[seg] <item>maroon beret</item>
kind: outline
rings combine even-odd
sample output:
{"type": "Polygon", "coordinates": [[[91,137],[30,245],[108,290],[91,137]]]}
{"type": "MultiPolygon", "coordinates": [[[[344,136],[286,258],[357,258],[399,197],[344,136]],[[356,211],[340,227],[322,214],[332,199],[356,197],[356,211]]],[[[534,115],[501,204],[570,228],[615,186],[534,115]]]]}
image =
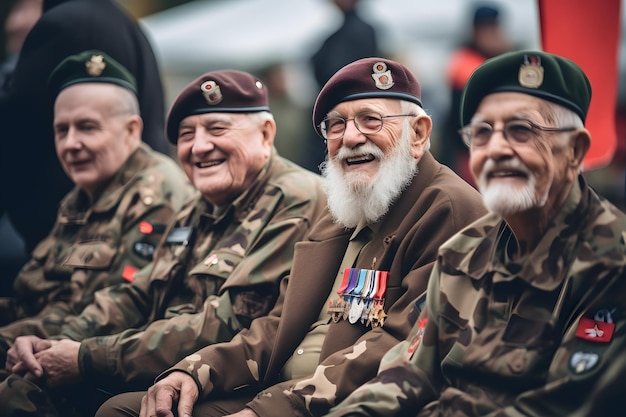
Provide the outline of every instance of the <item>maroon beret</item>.
{"type": "Polygon", "coordinates": [[[313,111],[313,122],[315,130],[320,134],[319,125],[333,107],[342,102],[366,98],[392,98],[414,102],[422,107],[420,84],[410,70],[405,66],[397,62],[387,59],[374,57],[361,59],[351,63],[339,70],[329,79],[320,92],[316,100],[313,111]]]}
{"type": "Polygon", "coordinates": [[[234,70],[220,70],[206,73],[193,81],[184,88],[174,102],[169,112],[166,122],[166,133],[168,138],[173,144],[177,143],[179,124],[187,116],[214,112],[237,113],[248,113],[264,111],[270,111],[267,87],[257,78],[246,72],[234,70]]]}

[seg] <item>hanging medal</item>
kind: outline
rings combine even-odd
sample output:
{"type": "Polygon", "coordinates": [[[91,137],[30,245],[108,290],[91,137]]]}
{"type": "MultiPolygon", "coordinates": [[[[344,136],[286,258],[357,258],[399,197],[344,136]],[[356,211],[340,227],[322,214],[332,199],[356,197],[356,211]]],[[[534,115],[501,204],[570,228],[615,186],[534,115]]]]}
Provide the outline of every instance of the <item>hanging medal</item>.
{"type": "Polygon", "coordinates": [[[379,282],[378,289],[374,297],[374,306],[371,310],[368,320],[367,325],[371,325],[373,328],[378,326],[383,327],[386,316],[387,316],[383,309],[384,303],[384,298],[386,290],[388,273],[387,271],[377,271],[379,274],[379,282]]]}
{"type": "Polygon", "coordinates": [[[373,298],[377,290],[378,286],[378,275],[377,271],[373,270],[369,270],[368,273],[369,276],[367,290],[364,297],[365,299],[365,307],[363,310],[361,317],[361,323],[365,324],[369,316],[369,314],[373,306],[373,298]]]}
{"type": "Polygon", "coordinates": [[[343,294],[348,286],[351,270],[351,268],[345,268],[343,274],[342,283],[337,291],[338,297],[334,300],[329,301],[329,305],[327,311],[327,313],[331,315],[332,320],[336,323],[340,320],[343,314],[344,309],[344,305],[343,294]]]}
{"type": "Polygon", "coordinates": [[[362,292],[365,286],[368,271],[363,269],[359,269],[357,286],[354,288],[351,293],[352,297],[350,299],[350,308],[348,316],[348,321],[352,324],[356,323],[360,317],[364,306],[362,302],[362,292]]]}
{"type": "Polygon", "coordinates": [[[342,318],[347,321],[351,304],[351,299],[352,299],[351,295],[354,290],[358,284],[359,274],[359,269],[355,268],[351,268],[350,273],[349,282],[347,287],[343,293],[343,298],[344,306],[342,318]]]}

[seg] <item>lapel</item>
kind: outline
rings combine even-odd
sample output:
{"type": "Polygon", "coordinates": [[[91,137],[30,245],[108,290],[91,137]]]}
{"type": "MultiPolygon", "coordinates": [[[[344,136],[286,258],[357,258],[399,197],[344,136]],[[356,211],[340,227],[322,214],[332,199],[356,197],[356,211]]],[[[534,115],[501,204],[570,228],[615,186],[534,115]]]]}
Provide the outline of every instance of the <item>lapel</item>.
{"type": "MultiPolygon", "coordinates": [[[[297,243],[295,249],[294,259],[274,347],[270,358],[267,375],[276,375],[301,341],[309,330],[311,324],[315,322],[324,306],[332,287],[352,230],[345,230],[333,225],[327,225],[330,229],[326,229],[323,234],[332,236],[324,236],[321,241],[310,240],[297,243]]],[[[314,239],[316,234],[313,230],[309,238],[314,239]]]]}

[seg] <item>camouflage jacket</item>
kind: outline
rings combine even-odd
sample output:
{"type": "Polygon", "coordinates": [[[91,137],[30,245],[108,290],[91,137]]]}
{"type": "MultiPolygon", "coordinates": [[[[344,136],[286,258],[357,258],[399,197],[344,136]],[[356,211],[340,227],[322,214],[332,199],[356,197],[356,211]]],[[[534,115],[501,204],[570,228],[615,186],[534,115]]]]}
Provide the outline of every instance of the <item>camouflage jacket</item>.
{"type": "Polygon", "coordinates": [[[182,209],[166,232],[166,238],[159,244],[153,263],[137,273],[133,283],[112,287],[96,294],[96,301],[64,326],[61,336],[81,341],[79,360],[82,376],[122,390],[147,388],[158,374],[187,355],[209,344],[226,341],[256,318],[267,314],[273,306],[278,294],[278,282],[291,271],[294,244],[304,237],[313,221],[323,212],[326,203],[319,176],[297,166],[275,154],[252,186],[231,204],[218,210],[200,196],[182,209]]]}
{"type": "Polygon", "coordinates": [[[419,173],[378,224],[370,240],[356,260],[355,268],[389,271],[384,307],[387,317],[383,327],[371,328],[358,321],[353,325],[346,320],[331,323],[321,349],[320,363],[314,376],[301,380],[279,381],[280,371],[305,336],[311,325],[326,308],[326,303],[345,252],[352,232],[333,223],[330,215],[326,215],[314,226],[306,240],[296,246],[292,275],[282,283],[280,298],[270,315],[255,321],[249,330],[243,331],[230,342],[210,346],[186,358],[169,371],[177,370],[191,373],[201,389],[202,398],[213,392],[229,392],[247,385],[256,391],[264,389],[247,405],[262,417],[273,416],[322,414],[360,385],[375,376],[379,361],[388,349],[407,336],[412,326],[413,300],[424,292],[439,246],[455,233],[485,213],[481,198],[477,191],[426,152],[419,164],[419,173]]]}
{"type": "Polygon", "coordinates": [[[0,304],[2,322],[14,322],[0,329],[0,335],[9,343],[18,335],[31,334],[47,337],[58,333],[63,319],[67,315],[77,314],[92,301],[97,290],[132,279],[133,273],[150,262],[154,251],[164,231],[164,227],[195,191],[179,165],[170,158],[154,151],[144,144],[130,156],[95,202],[91,203],[84,192],[75,187],[61,202],[56,222],[51,232],[34,250],[32,256],[15,279],[15,288],[19,298],[15,300],[4,299],[0,304]]]}
{"type": "Polygon", "coordinates": [[[594,193],[580,177],[562,208],[533,252],[523,259],[514,261],[507,257],[508,244],[515,238],[508,226],[497,215],[488,215],[467,228],[442,246],[428,289],[427,318],[419,320],[412,337],[398,345],[386,355],[376,378],[360,388],[334,410],[332,416],[509,416],[571,416],[589,401],[589,394],[626,347],[626,282],[624,278],[626,255],[626,215],[594,193]]]}

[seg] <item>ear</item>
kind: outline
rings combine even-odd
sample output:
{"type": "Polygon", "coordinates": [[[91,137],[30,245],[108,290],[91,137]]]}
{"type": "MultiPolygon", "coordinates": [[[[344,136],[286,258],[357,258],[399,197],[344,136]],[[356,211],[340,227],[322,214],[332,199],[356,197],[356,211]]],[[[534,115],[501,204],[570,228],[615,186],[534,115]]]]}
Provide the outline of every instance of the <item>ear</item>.
{"type": "Polygon", "coordinates": [[[273,146],[275,138],[276,132],[276,122],[272,119],[264,120],[261,130],[263,137],[263,143],[270,148],[273,146]]]}
{"type": "Polygon", "coordinates": [[[578,169],[582,166],[585,156],[589,149],[591,140],[591,136],[588,130],[583,128],[576,131],[572,139],[573,151],[572,158],[570,162],[572,166],[578,169]]]}
{"type": "Polygon", "coordinates": [[[426,146],[430,137],[432,130],[432,120],[429,116],[425,115],[418,115],[412,122],[412,126],[414,133],[412,140],[412,153],[414,158],[419,161],[423,154],[426,146]]]}
{"type": "Polygon", "coordinates": [[[138,115],[132,115],[127,118],[126,125],[127,132],[130,137],[137,137],[141,138],[143,126],[143,122],[142,118],[138,115]]]}

